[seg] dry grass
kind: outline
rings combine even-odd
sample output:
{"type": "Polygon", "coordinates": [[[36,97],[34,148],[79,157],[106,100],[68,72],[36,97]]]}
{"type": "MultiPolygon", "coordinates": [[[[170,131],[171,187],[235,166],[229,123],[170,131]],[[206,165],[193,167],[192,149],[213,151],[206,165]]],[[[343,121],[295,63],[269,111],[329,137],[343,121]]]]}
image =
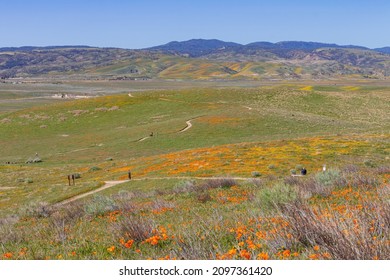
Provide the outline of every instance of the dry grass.
{"type": "Polygon", "coordinates": [[[343,214],[324,208],[315,209],[300,201],[292,204],[285,205],[279,208],[283,216],[289,224],[288,230],[297,241],[305,247],[313,248],[318,245],[325,252],[330,254],[330,258],[343,260],[358,259],[362,260],[377,259],[390,259],[389,237],[390,231],[389,215],[390,211],[390,205],[386,201],[381,201],[366,203],[360,210],[348,209],[343,214]]]}
{"type": "Polygon", "coordinates": [[[137,216],[130,215],[124,217],[114,224],[111,229],[113,234],[117,239],[122,238],[131,239],[137,242],[141,242],[152,236],[153,230],[157,227],[153,220],[137,216]]]}

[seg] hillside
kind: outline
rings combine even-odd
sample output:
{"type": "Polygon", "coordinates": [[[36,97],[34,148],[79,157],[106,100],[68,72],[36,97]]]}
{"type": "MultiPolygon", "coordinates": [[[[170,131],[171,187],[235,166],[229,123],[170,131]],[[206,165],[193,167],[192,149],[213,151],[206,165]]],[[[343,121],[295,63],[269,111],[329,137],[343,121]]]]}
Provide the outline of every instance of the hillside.
{"type": "Polygon", "coordinates": [[[211,40],[194,39],[184,42],[173,42],[163,45],[141,50],[135,50],[108,48],[97,48],[82,46],[0,48],[0,77],[4,79],[18,77],[36,77],[40,76],[53,77],[70,77],[82,79],[154,79],[215,80],[238,79],[256,80],[279,79],[327,79],[331,78],[344,79],[386,79],[390,74],[390,56],[386,47],[374,50],[358,46],[343,46],[312,42],[280,42],[276,43],[262,42],[256,42],[245,45],[217,40],[211,40]]]}
{"type": "Polygon", "coordinates": [[[248,89],[242,88],[167,90],[135,92],[85,99],[63,101],[50,105],[30,107],[0,115],[0,243],[0,259],[278,259],[389,259],[389,210],[390,94],[389,87],[316,85],[284,85],[248,89]],[[307,177],[293,177],[303,166],[308,170],[307,177]],[[67,174],[78,174],[75,185],[69,185],[67,174]],[[38,157],[43,162],[25,163],[38,157]],[[320,171],[324,163],[328,166],[327,172],[320,171]],[[127,182],[129,170],[133,179],[127,182]]]}

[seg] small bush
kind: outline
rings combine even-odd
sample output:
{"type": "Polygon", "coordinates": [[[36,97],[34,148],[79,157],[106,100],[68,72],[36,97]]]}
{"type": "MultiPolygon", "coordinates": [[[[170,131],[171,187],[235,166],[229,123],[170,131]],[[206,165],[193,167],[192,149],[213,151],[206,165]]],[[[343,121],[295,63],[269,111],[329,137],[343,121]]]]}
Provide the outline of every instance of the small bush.
{"type": "Polygon", "coordinates": [[[159,212],[172,209],[175,207],[175,204],[171,202],[161,199],[156,199],[151,205],[152,212],[153,211],[159,212]]]}
{"type": "Polygon", "coordinates": [[[375,170],[375,173],[381,175],[386,174],[390,174],[390,166],[379,166],[381,167],[377,167],[375,170]]]}
{"type": "Polygon", "coordinates": [[[348,179],[348,185],[352,187],[367,189],[372,188],[378,187],[380,184],[378,180],[374,177],[365,175],[360,173],[356,173],[352,178],[348,179]]]}
{"type": "Polygon", "coordinates": [[[101,168],[96,166],[94,166],[90,168],[89,171],[92,172],[101,170],[101,168]]]}
{"type": "Polygon", "coordinates": [[[270,164],[269,166],[268,164],[268,169],[272,169],[271,170],[276,168],[276,165],[272,164],[270,164]]]}
{"type": "Polygon", "coordinates": [[[286,184],[287,184],[291,186],[298,185],[300,184],[302,180],[301,179],[303,178],[300,178],[292,176],[287,176],[289,177],[285,177],[284,182],[286,184]]]}
{"type": "Polygon", "coordinates": [[[81,177],[80,173],[75,173],[73,174],[75,179],[80,179],[81,177]]]}
{"type": "Polygon", "coordinates": [[[310,178],[306,180],[299,181],[297,185],[301,197],[306,198],[310,197],[313,195],[317,195],[326,197],[330,195],[334,188],[346,185],[347,184],[345,178],[341,176],[341,173],[337,170],[330,169],[324,172],[317,173],[314,178],[310,178]]]}
{"type": "Polygon", "coordinates": [[[0,219],[0,244],[11,243],[21,242],[25,241],[26,237],[25,233],[25,229],[24,227],[20,227],[16,230],[15,224],[19,221],[19,217],[15,215],[11,216],[10,216],[3,218],[0,219]]]}
{"type": "Polygon", "coordinates": [[[84,216],[85,212],[85,205],[78,201],[76,201],[68,204],[64,205],[59,209],[58,208],[59,214],[56,215],[56,217],[60,216],[65,222],[66,223],[72,222],[84,216]]]}
{"type": "Polygon", "coordinates": [[[388,203],[380,202],[371,203],[368,205],[364,205],[362,209],[358,211],[354,210],[349,210],[348,215],[342,215],[337,212],[333,212],[333,215],[319,215],[323,211],[328,214],[328,209],[318,209],[314,210],[302,202],[296,201],[295,203],[283,205],[280,209],[283,216],[289,224],[290,234],[301,244],[305,247],[311,248],[317,245],[330,254],[332,259],[345,260],[359,259],[363,260],[382,259],[388,259],[390,256],[390,248],[388,244],[390,212],[390,207],[388,203]],[[372,221],[377,221],[374,225],[372,221]]]}
{"type": "Polygon", "coordinates": [[[279,205],[285,204],[286,203],[291,202],[297,199],[297,194],[294,189],[290,186],[281,182],[271,187],[262,189],[261,191],[257,193],[255,199],[256,203],[260,206],[260,208],[267,211],[277,209],[279,205]]]}
{"type": "Polygon", "coordinates": [[[319,184],[327,187],[331,186],[340,179],[341,176],[339,171],[338,170],[330,169],[324,172],[317,173],[315,177],[317,183],[319,184]]]}
{"type": "Polygon", "coordinates": [[[292,175],[296,175],[297,171],[298,170],[292,169],[291,168],[290,172],[292,175]]]}
{"type": "Polygon", "coordinates": [[[252,177],[260,177],[261,175],[261,173],[257,171],[252,171],[251,173],[252,177]]]}
{"type": "Polygon", "coordinates": [[[368,167],[372,168],[376,166],[375,162],[371,161],[373,160],[367,159],[369,160],[366,160],[363,162],[366,167],[368,167]]]}
{"type": "Polygon", "coordinates": [[[350,164],[352,165],[347,165],[343,167],[342,171],[344,174],[348,174],[355,173],[359,171],[359,167],[355,165],[350,164]]]}
{"type": "Polygon", "coordinates": [[[197,200],[202,203],[205,203],[212,200],[212,198],[208,192],[201,192],[203,193],[199,193],[197,196],[197,200]]]}
{"type": "Polygon", "coordinates": [[[142,242],[153,234],[153,231],[156,227],[155,223],[153,220],[142,217],[136,216],[126,216],[113,225],[112,229],[113,233],[116,238],[125,238],[132,239],[136,242],[142,242]]]}
{"type": "Polygon", "coordinates": [[[136,206],[132,200],[135,196],[135,195],[133,192],[121,191],[112,197],[114,199],[116,204],[119,208],[119,210],[126,212],[133,212],[135,211],[137,207],[136,206]]]}
{"type": "Polygon", "coordinates": [[[206,189],[225,188],[229,188],[233,186],[237,185],[237,181],[231,178],[230,178],[226,177],[228,178],[222,178],[210,179],[203,183],[201,187],[201,189],[206,189]]]}
{"type": "Polygon", "coordinates": [[[118,209],[118,207],[113,199],[107,196],[96,195],[90,203],[85,205],[85,211],[87,214],[94,215],[101,215],[107,212],[113,211],[118,209]]]}
{"type": "Polygon", "coordinates": [[[300,164],[299,164],[295,166],[295,170],[298,171],[302,170],[304,166],[300,164]]]}
{"type": "Polygon", "coordinates": [[[31,178],[26,178],[24,181],[24,182],[29,184],[34,182],[33,181],[31,178]]]}
{"type": "Polygon", "coordinates": [[[28,217],[43,218],[49,217],[53,212],[53,210],[51,206],[48,203],[44,202],[40,202],[36,203],[32,203],[24,208],[22,210],[22,215],[24,215],[28,217]]]}
{"type": "Polygon", "coordinates": [[[265,183],[262,179],[256,178],[252,178],[254,179],[250,179],[249,182],[255,186],[259,188],[264,186],[265,184],[265,183]]]}
{"type": "Polygon", "coordinates": [[[197,188],[197,186],[195,182],[193,181],[184,181],[179,183],[174,187],[173,191],[175,194],[184,193],[190,193],[194,192],[197,188]]]}

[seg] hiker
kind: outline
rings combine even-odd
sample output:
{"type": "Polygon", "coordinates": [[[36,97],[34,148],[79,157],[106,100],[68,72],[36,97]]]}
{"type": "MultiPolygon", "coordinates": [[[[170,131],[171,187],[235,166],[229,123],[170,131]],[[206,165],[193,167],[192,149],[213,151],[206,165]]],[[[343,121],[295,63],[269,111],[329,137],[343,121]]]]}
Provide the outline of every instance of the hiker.
{"type": "Polygon", "coordinates": [[[150,134],[150,137],[154,137],[152,136],[154,135],[152,131],[150,134]]]}
{"type": "Polygon", "coordinates": [[[301,175],[306,175],[307,174],[307,170],[304,168],[302,168],[301,173],[301,175]]]}
{"type": "Polygon", "coordinates": [[[128,179],[131,180],[132,176],[131,175],[131,171],[128,171],[128,179]]]}

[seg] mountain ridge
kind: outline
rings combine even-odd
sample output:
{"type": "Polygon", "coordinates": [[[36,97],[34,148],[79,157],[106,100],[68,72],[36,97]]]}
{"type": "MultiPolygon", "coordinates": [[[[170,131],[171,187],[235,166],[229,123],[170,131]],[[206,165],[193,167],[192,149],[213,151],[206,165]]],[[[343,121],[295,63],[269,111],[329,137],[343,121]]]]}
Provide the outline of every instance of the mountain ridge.
{"type": "Polygon", "coordinates": [[[383,79],[390,76],[390,47],[372,49],[360,46],[298,41],[285,41],[274,43],[258,41],[246,45],[214,39],[192,39],[183,42],[173,41],[163,45],[142,49],[102,48],[86,46],[64,46],[40,47],[26,46],[18,48],[0,48],[0,78],[64,75],[74,75],[97,78],[124,79],[218,79],[314,79],[343,78],[368,78],[383,79]]]}
{"type": "Polygon", "coordinates": [[[254,49],[254,48],[261,49],[267,49],[290,50],[296,49],[301,50],[312,50],[322,48],[336,48],[349,49],[374,50],[385,50],[390,52],[390,47],[386,47],[371,49],[367,47],[354,45],[340,45],[332,43],[326,43],[306,41],[282,41],[274,43],[263,41],[254,42],[246,44],[241,44],[233,42],[226,42],[221,40],[211,39],[193,39],[185,41],[173,41],[166,44],[156,46],[143,49],[146,50],[177,51],[183,53],[188,53],[191,55],[196,56],[205,52],[215,51],[222,48],[226,49],[237,48],[241,49],[245,48],[254,49]]]}
{"type": "Polygon", "coordinates": [[[170,50],[181,47],[189,46],[193,47],[210,48],[210,47],[216,49],[226,47],[250,47],[269,48],[292,49],[310,49],[310,50],[327,47],[332,48],[342,48],[361,49],[372,50],[382,52],[390,53],[390,46],[386,46],[377,48],[370,48],[358,45],[341,45],[333,43],[329,43],[310,41],[281,41],[273,43],[266,41],[257,41],[245,44],[244,44],[216,39],[189,39],[191,40],[179,41],[171,41],[165,44],[144,48],[131,48],[109,47],[99,47],[87,45],[59,45],[37,46],[4,47],[0,47],[0,52],[21,50],[28,51],[42,49],[50,50],[51,49],[70,49],[74,48],[91,49],[112,49],[135,50],[170,50]]]}

